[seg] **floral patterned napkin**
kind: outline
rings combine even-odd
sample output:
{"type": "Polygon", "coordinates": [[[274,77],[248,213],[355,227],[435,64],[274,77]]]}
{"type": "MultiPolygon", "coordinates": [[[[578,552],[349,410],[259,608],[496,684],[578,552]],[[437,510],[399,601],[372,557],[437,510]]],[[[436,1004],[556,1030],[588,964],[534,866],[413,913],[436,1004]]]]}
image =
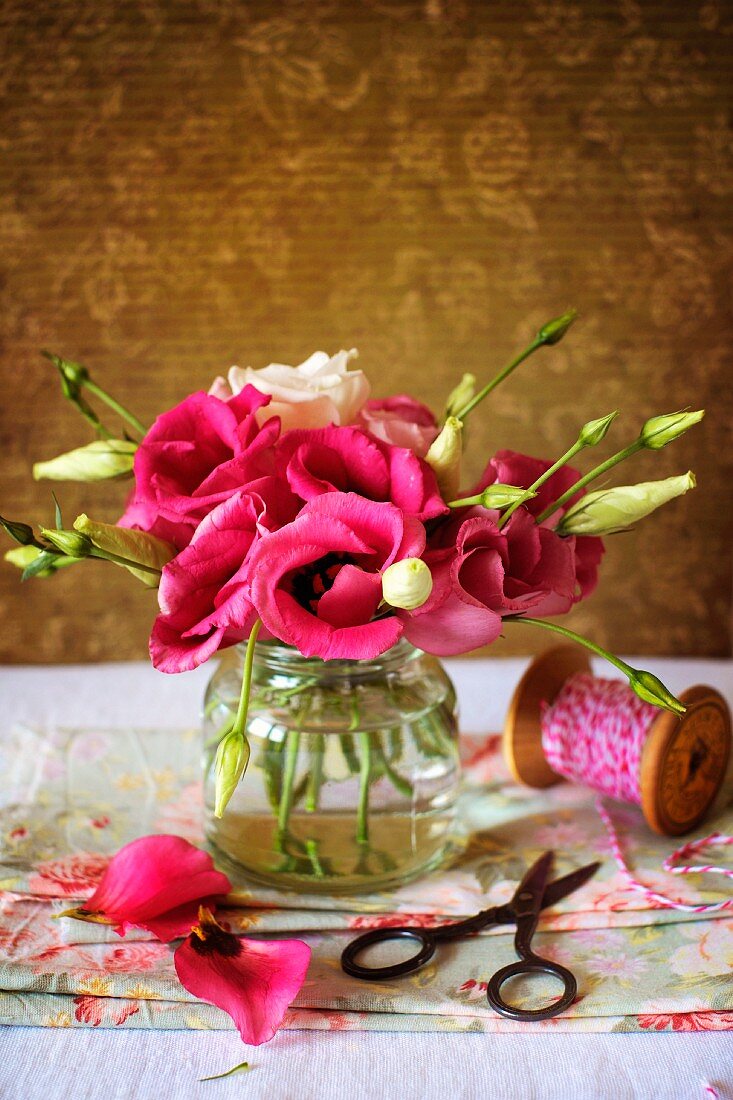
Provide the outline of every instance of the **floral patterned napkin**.
{"type": "MultiPolygon", "coordinates": [[[[283,895],[240,880],[234,882],[236,906],[223,912],[232,928],[260,933],[297,932],[313,946],[313,965],[285,1026],[353,1029],[507,1031],[551,1028],[563,1030],[733,1029],[733,921],[725,913],[697,915],[653,907],[626,886],[610,856],[609,843],[589,792],[566,784],[538,793],[512,785],[503,769],[496,736],[463,741],[468,782],[460,810],[465,848],[453,867],[387,894],[353,897],[283,895]],[[432,963],[418,974],[390,983],[359,983],[340,972],[339,956],[353,930],[408,920],[429,924],[444,917],[468,914],[510,897],[524,868],[545,848],[556,849],[558,874],[594,859],[604,860],[598,875],[542,921],[537,950],[569,965],[578,978],[580,997],[565,1015],[539,1024],[517,1024],[496,1016],[485,1001],[485,983],[495,969],[514,959],[511,928],[442,946],[432,963]]],[[[129,839],[152,832],[173,832],[201,844],[198,735],[172,730],[61,730],[48,735],[18,728],[0,750],[0,765],[6,778],[0,821],[0,1022],[18,1024],[164,1028],[227,1028],[229,1016],[193,1000],[176,981],[170,948],[134,931],[122,941],[105,927],[51,919],[52,913],[90,894],[109,856],[129,839]]],[[[727,881],[714,876],[675,878],[661,871],[662,860],[676,844],[650,833],[635,807],[614,806],[612,812],[630,862],[641,881],[685,901],[711,901],[724,894],[727,881]]],[[[727,810],[701,832],[732,830],[733,814],[727,810]]],[[[530,1004],[542,992],[535,986],[518,992],[530,1004]]]]}

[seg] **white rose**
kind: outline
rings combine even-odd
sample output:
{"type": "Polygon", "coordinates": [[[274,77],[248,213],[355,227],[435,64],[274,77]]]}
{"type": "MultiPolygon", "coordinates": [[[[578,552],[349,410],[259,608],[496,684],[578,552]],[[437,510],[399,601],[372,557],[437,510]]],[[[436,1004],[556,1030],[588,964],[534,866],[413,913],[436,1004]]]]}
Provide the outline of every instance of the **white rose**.
{"type": "Polygon", "coordinates": [[[280,416],[283,430],[298,428],[317,428],[333,424],[340,425],[352,423],[369,396],[370,384],[361,370],[348,370],[348,363],[359,355],[355,348],[348,351],[342,350],[330,358],[323,352],[316,352],[297,367],[274,363],[259,370],[233,366],[228,373],[228,383],[233,394],[237,394],[248,384],[255,386],[259,391],[272,396],[270,404],[257,415],[264,420],[272,416],[280,416]]]}

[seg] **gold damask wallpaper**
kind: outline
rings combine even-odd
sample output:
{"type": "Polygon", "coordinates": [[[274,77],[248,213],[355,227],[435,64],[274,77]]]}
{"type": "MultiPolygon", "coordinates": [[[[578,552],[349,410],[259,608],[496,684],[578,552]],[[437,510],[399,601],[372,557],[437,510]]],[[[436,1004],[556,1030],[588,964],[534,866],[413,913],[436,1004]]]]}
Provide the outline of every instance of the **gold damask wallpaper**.
{"type": "MultiPolygon", "coordinates": [[[[623,480],[643,480],[695,469],[700,488],[628,535],[611,538],[601,587],[569,623],[624,652],[728,654],[731,618],[731,380],[729,331],[733,157],[729,113],[733,7],[717,0],[310,0],[276,3],[215,0],[0,0],[0,229],[2,378],[0,512],[11,517],[51,520],[50,485],[30,481],[30,463],[89,439],[38,350],[47,347],[83,362],[145,420],[230,366],[302,361],[312,350],[357,346],[377,393],[412,390],[438,407],[462,370],[486,378],[546,320],[574,303],[583,315],[565,343],[537,355],[471,421],[470,467],[475,472],[488,452],[505,445],[554,458],[572,442],[580,422],[620,407],[613,441],[627,442],[651,413],[705,404],[707,421],[678,444],[623,468],[623,480]]],[[[10,565],[0,567],[0,659],[8,661],[92,660],[143,656],[155,598],[111,566],[89,563],[22,586],[10,565]]],[[[83,510],[108,521],[120,514],[122,488],[60,486],[65,517],[83,510]]],[[[524,630],[514,648],[532,644],[524,630]]]]}

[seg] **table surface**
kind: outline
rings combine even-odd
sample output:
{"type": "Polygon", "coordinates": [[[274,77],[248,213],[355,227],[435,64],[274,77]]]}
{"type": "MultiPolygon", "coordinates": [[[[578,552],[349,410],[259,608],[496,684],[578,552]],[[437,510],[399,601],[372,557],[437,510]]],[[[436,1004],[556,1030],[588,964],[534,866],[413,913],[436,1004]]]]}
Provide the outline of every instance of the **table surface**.
{"type": "MultiPolygon", "coordinates": [[[[336,1100],[351,1096],[366,1100],[473,1100],[534,1100],[599,1098],[603,1100],[705,1100],[705,1085],[712,1082],[723,1100],[733,1100],[733,1033],[504,1035],[283,1032],[263,1048],[244,1048],[233,1032],[64,1031],[16,1027],[0,1029],[0,1097],[4,1100],[93,1100],[183,1100],[200,1097],[294,1100],[336,1100]],[[246,1058],[254,1069],[226,1080],[201,1084],[198,1078],[225,1070],[246,1058]]],[[[100,666],[0,667],[1,726],[6,729],[16,721],[47,729],[55,726],[192,725],[210,670],[204,669],[178,677],[165,677],[143,664],[113,664],[100,666]]],[[[512,689],[527,662],[521,659],[446,661],[458,689],[464,731],[473,732],[499,730],[512,689]]],[[[733,661],[632,658],[632,662],[661,676],[673,691],[701,681],[717,687],[733,704],[733,661]]]]}

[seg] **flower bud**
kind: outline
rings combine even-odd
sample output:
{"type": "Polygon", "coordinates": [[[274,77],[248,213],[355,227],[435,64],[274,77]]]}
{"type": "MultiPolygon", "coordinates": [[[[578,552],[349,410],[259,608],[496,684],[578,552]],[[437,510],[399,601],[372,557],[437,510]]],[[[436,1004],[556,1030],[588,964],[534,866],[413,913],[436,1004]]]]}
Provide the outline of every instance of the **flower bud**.
{"type": "Polygon", "coordinates": [[[97,440],[83,447],[72,450],[48,461],[35,463],[33,467],[33,475],[36,480],[44,479],[92,482],[129,476],[132,471],[137,445],[134,441],[109,439],[111,440],[97,440]]]}
{"type": "Polygon", "coordinates": [[[413,610],[423,605],[431,594],[433,583],[431,572],[426,563],[421,558],[406,558],[389,566],[382,575],[382,592],[384,601],[390,606],[407,610],[413,610]]]}
{"type": "Polygon", "coordinates": [[[41,353],[57,368],[61,377],[62,391],[67,398],[75,399],[79,392],[81,386],[89,377],[89,371],[82,365],[65,359],[47,351],[41,353]]]}
{"type": "Polygon", "coordinates": [[[446,418],[443,428],[427,452],[426,460],[435,473],[439,488],[444,499],[451,500],[456,496],[460,485],[462,450],[462,422],[453,416],[446,418]]]}
{"type": "Polygon", "coordinates": [[[475,393],[476,379],[475,375],[471,373],[464,373],[461,380],[450,393],[447,399],[446,406],[446,417],[457,416],[466,404],[471,401],[475,393]]]}
{"type": "Polygon", "coordinates": [[[520,487],[496,483],[487,487],[480,495],[480,505],[488,509],[499,509],[507,507],[515,503],[522,503],[537,496],[536,492],[520,487]]]}
{"type": "Polygon", "coordinates": [[[689,412],[679,411],[679,412],[652,417],[643,426],[639,437],[646,447],[652,449],[660,449],[683,434],[691,427],[701,421],[705,413],[705,409],[689,412]]]}
{"type": "Polygon", "coordinates": [[[175,556],[176,551],[173,546],[149,533],[91,520],[86,514],[82,514],[74,522],[74,529],[89,538],[95,549],[94,557],[122,558],[125,562],[119,562],[148,587],[157,587],[163,566],[175,556]]]}
{"type": "Polygon", "coordinates": [[[22,546],[40,546],[32,529],[28,524],[6,520],[0,515],[0,527],[16,542],[22,546]]]}
{"type": "Polygon", "coordinates": [[[215,816],[220,819],[246,768],[250,753],[249,743],[243,734],[232,729],[219,741],[215,761],[215,816]]]}
{"type": "Polygon", "coordinates": [[[662,505],[694,488],[696,483],[695,475],[690,470],[687,474],[662,480],[590,492],[567,511],[556,529],[560,535],[582,535],[603,536],[624,530],[639,520],[646,517],[662,505]]]}
{"type": "Polygon", "coordinates": [[[633,675],[629,676],[629,683],[638,697],[654,705],[680,715],[684,714],[686,709],[682,703],[676,698],[654,674],[643,670],[634,670],[633,675]]]}
{"type": "Polygon", "coordinates": [[[543,326],[539,331],[537,336],[537,340],[544,345],[553,345],[558,343],[564,336],[577,317],[577,310],[571,309],[560,317],[550,321],[543,326]]]}
{"type": "Polygon", "coordinates": [[[579,442],[586,446],[595,446],[601,442],[605,437],[609,429],[611,424],[618,414],[618,410],[616,410],[604,417],[587,422],[580,431],[579,438],[579,442]]]}
{"type": "Polygon", "coordinates": [[[46,541],[57,551],[71,558],[82,558],[90,556],[93,546],[91,539],[77,531],[61,530],[41,528],[42,533],[46,541]]]}

